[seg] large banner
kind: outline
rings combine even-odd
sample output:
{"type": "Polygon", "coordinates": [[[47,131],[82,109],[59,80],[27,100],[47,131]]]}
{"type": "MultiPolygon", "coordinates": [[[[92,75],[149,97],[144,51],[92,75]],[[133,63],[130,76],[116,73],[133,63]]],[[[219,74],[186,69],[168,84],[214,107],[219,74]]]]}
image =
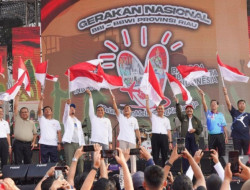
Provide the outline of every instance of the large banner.
{"type": "MultiPolygon", "coordinates": [[[[145,108],[145,94],[140,91],[139,87],[147,62],[151,61],[161,87],[166,98],[162,102],[165,107],[165,114],[172,121],[175,116],[175,102],[165,72],[169,72],[183,83],[191,93],[193,100],[192,104],[195,109],[195,115],[201,118],[205,125],[205,122],[201,100],[196,87],[185,82],[176,68],[179,65],[197,66],[208,69],[211,77],[203,77],[196,80],[197,85],[206,92],[207,104],[212,99],[220,100],[221,110],[226,116],[227,122],[232,123],[226,108],[222,88],[221,79],[216,60],[216,52],[218,52],[223,62],[229,65],[236,67],[246,75],[250,75],[249,69],[245,66],[249,59],[248,50],[247,8],[245,0],[222,0],[218,1],[212,0],[195,1],[157,0],[135,0],[131,1],[115,0],[65,0],[61,1],[51,0],[43,0],[41,13],[42,27],[42,50],[43,60],[49,60],[48,72],[60,75],[59,82],[47,85],[45,91],[47,104],[53,105],[55,118],[61,120],[65,101],[68,97],[68,86],[67,77],[63,74],[69,67],[77,63],[99,58],[104,60],[102,67],[106,73],[123,77],[124,86],[113,91],[120,109],[126,104],[131,105],[134,114],[139,120],[139,125],[149,127],[150,123],[145,108]]],[[[92,91],[95,105],[102,104],[108,117],[112,119],[113,127],[117,124],[109,90],[104,89],[100,91],[92,91]]],[[[88,118],[88,97],[83,89],[78,89],[72,95],[72,100],[77,106],[77,116],[82,120],[88,118]]],[[[241,98],[250,101],[248,94],[250,89],[248,84],[226,83],[232,103],[236,106],[236,101],[241,98]]],[[[186,103],[178,96],[183,107],[186,103]]],[[[151,109],[155,110],[152,102],[151,109]]]]}

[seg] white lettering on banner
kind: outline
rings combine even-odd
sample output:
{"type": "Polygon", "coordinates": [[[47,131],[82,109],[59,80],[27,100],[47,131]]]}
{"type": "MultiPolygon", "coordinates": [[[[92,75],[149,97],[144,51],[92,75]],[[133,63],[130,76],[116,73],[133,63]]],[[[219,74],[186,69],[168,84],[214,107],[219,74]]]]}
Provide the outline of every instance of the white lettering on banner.
{"type": "MultiPolygon", "coordinates": [[[[194,80],[195,82],[198,86],[201,85],[218,84],[218,73],[216,69],[208,69],[208,70],[211,76],[207,77],[204,76],[200,78],[194,80]]],[[[171,74],[175,76],[185,87],[194,86],[194,84],[192,83],[188,83],[184,80],[176,67],[171,67],[171,74]]],[[[190,66],[197,66],[201,68],[205,68],[206,67],[202,64],[195,64],[191,65],[187,65],[190,66]]]]}
{"type": "Polygon", "coordinates": [[[130,6],[122,7],[104,11],[106,12],[97,13],[86,18],[81,19],[78,23],[78,30],[84,30],[90,28],[91,34],[95,34],[104,31],[109,28],[116,27],[139,24],[140,23],[149,23],[168,24],[180,26],[187,28],[193,29],[197,29],[199,27],[199,23],[210,25],[211,23],[211,19],[209,19],[207,13],[201,12],[201,11],[183,7],[179,6],[165,5],[137,5],[135,6],[130,6]]]}

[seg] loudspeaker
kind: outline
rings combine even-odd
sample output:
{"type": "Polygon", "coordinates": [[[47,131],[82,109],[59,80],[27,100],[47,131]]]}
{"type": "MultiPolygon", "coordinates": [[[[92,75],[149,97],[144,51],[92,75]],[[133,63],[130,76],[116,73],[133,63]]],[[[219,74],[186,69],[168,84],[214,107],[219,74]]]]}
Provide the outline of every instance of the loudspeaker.
{"type": "Polygon", "coordinates": [[[26,176],[28,169],[30,165],[28,164],[24,165],[4,165],[2,170],[3,176],[3,178],[7,178],[8,177],[13,179],[13,180],[17,179],[24,180],[26,176]]]}
{"type": "Polygon", "coordinates": [[[42,164],[30,165],[29,170],[28,168],[27,179],[38,178],[42,178],[50,168],[56,165],[56,163],[49,163],[45,164],[42,164]]]}

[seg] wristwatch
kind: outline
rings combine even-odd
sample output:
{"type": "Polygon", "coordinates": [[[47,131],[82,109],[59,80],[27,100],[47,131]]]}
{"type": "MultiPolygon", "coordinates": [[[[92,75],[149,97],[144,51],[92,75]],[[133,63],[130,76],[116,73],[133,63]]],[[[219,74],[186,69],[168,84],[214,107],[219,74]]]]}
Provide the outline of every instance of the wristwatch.
{"type": "Polygon", "coordinates": [[[72,161],[77,162],[78,160],[78,159],[74,157],[73,156],[72,161]]]}
{"type": "Polygon", "coordinates": [[[170,169],[173,165],[168,161],[166,161],[165,164],[165,166],[170,166],[170,169]]]}
{"type": "Polygon", "coordinates": [[[98,168],[97,168],[93,166],[92,167],[91,169],[96,170],[94,171],[98,172],[98,168]]]}

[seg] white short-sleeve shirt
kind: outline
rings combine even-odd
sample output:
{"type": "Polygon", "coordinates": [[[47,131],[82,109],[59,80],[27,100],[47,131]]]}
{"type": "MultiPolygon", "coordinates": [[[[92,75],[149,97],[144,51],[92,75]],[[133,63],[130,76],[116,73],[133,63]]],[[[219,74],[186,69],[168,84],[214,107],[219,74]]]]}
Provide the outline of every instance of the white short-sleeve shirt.
{"type": "Polygon", "coordinates": [[[152,113],[152,115],[150,119],[151,119],[152,125],[152,133],[159,134],[167,134],[168,130],[171,130],[171,127],[170,122],[168,118],[164,116],[162,117],[160,117],[152,113]]]}
{"type": "Polygon", "coordinates": [[[60,131],[61,131],[61,127],[59,121],[54,119],[47,119],[43,116],[38,118],[40,129],[40,137],[39,144],[41,144],[53,146],[57,146],[58,138],[57,132],[60,131]]]}
{"type": "Polygon", "coordinates": [[[9,124],[6,120],[2,119],[1,121],[0,119],[0,138],[7,138],[7,134],[10,134],[10,129],[9,124]]]}
{"type": "Polygon", "coordinates": [[[136,139],[135,130],[139,129],[139,127],[137,119],[135,117],[131,116],[128,118],[123,115],[124,114],[119,114],[119,116],[117,118],[119,123],[120,131],[117,139],[132,143],[132,144],[136,144],[136,139]]]}

